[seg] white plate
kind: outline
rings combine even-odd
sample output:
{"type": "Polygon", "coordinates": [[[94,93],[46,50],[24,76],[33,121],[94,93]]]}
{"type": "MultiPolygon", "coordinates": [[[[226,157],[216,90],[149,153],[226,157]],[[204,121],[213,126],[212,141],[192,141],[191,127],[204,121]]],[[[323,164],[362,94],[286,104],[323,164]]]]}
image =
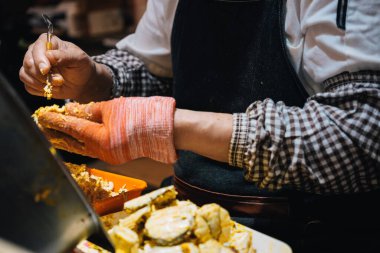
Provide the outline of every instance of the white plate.
{"type": "Polygon", "coordinates": [[[245,229],[252,232],[252,245],[253,243],[255,250],[256,248],[256,253],[292,253],[292,250],[289,245],[279,240],[274,238],[255,230],[249,228],[245,226],[241,226],[245,229]]]}

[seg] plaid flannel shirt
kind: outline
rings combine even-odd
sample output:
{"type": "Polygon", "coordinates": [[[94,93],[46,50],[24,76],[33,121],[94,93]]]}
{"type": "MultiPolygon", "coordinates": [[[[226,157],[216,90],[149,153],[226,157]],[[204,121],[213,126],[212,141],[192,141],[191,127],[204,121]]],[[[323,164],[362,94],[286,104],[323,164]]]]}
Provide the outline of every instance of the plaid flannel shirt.
{"type": "MultiPolygon", "coordinates": [[[[380,180],[380,72],[358,72],[341,74],[324,82],[327,91],[315,95],[309,98],[303,108],[286,106],[282,101],[275,103],[269,99],[255,102],[248,107],[245,113],[238,113],[233,115],[233,133],[230,145],[229,164],[244,169],[246,180],[253,182],[259,187],[275,190],[287,185],[299,190],[315,193],[343,193],[364,192],[379,188],[380,180]]],[[[107,65],[112,72],[114,81],[113,96],[136,96],[171,95],[172,82],[168,79],[160,79],[149,73],[141,60],[125,51],[117,50],[111,50],[104,55],[93,57],[98,62],[107,65]]]]}
{"type": "Polygon", "coordinates": [[[170,78],[160,78],[151,74],[140,59],[124,50],[111,49],[105,54],[91,57],[97,62],[106,65],[111,71],[113,78],[113,82],[112,97],[129,96],[144,96],[142,97],[157,95],[166,96],[170,96],[172,92],[172,82],[170,78]]]}

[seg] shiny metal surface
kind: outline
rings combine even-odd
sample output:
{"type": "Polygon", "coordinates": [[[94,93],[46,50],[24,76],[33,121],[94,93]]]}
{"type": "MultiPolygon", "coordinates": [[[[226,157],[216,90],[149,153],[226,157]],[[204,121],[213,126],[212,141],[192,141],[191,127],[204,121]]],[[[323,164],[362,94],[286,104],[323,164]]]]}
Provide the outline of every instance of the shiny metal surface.
{"type": "Polygon", "coordinates": [[[24,105],[0,72],[0,204],[0,238],[20,247],[35,252],[66,252],[73,248],[81,240],[91,237],[94,242],[108,249],[113,249],[96,214],[86,201],[82,193],[64,166],[60,158],[54,155],[54,151],[33,121],[24,105]]]}
{"type": "Polygon", "coordinates": [[[42,17],[47,26],[48,30],[47,35],[47,41],[50,42],[51,42],[51,37],[53,33],[54,29],[53,25],[50,19],[47,15],[43,14],[42,13],[42,17]]]}

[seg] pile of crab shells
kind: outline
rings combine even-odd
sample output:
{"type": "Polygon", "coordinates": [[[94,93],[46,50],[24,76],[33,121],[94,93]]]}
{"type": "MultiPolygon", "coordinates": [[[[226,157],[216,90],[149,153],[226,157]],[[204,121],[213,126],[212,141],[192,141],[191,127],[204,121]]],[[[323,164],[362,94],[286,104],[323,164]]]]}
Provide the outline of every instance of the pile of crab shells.
{"type": "Polygon", "coordinates": [[[111,214],[101,217],[102,222],[108,231],[115,247],[116,253],[234,253],[254,253],[255,250],[252,244],[252,233],[243,226],[232,221],[227,210],[216,204],[207,204],[200,207],[189,201],[180,201],[176,199],[177,193],[172,185],[149,193],[129,201],[125,203],[123,211],[111,214]]]}

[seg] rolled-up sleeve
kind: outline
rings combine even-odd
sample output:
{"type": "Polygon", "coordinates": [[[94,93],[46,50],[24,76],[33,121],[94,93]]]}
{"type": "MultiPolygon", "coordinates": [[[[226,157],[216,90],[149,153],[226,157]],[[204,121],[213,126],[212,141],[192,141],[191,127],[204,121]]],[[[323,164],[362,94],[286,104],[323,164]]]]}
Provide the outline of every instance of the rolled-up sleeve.
{"type": "Polygon", "coordinates": [[[286,106],[282,101],[276,103],[269,99],[258,101],[250,105],[245,113],[234,114],[234,121],[233,136],[230,143],[229,164],[245,169],[245,178],[260,187],[274,190],[279,189],[287,185],[297,189],[315,193],[342,193],[363,192],[379,188],[380,154],[380,92],[378,84],[360,83],[351,83],[342,86],[328,92],[320,93],[310,97],[303,108],[286,106]]]}

